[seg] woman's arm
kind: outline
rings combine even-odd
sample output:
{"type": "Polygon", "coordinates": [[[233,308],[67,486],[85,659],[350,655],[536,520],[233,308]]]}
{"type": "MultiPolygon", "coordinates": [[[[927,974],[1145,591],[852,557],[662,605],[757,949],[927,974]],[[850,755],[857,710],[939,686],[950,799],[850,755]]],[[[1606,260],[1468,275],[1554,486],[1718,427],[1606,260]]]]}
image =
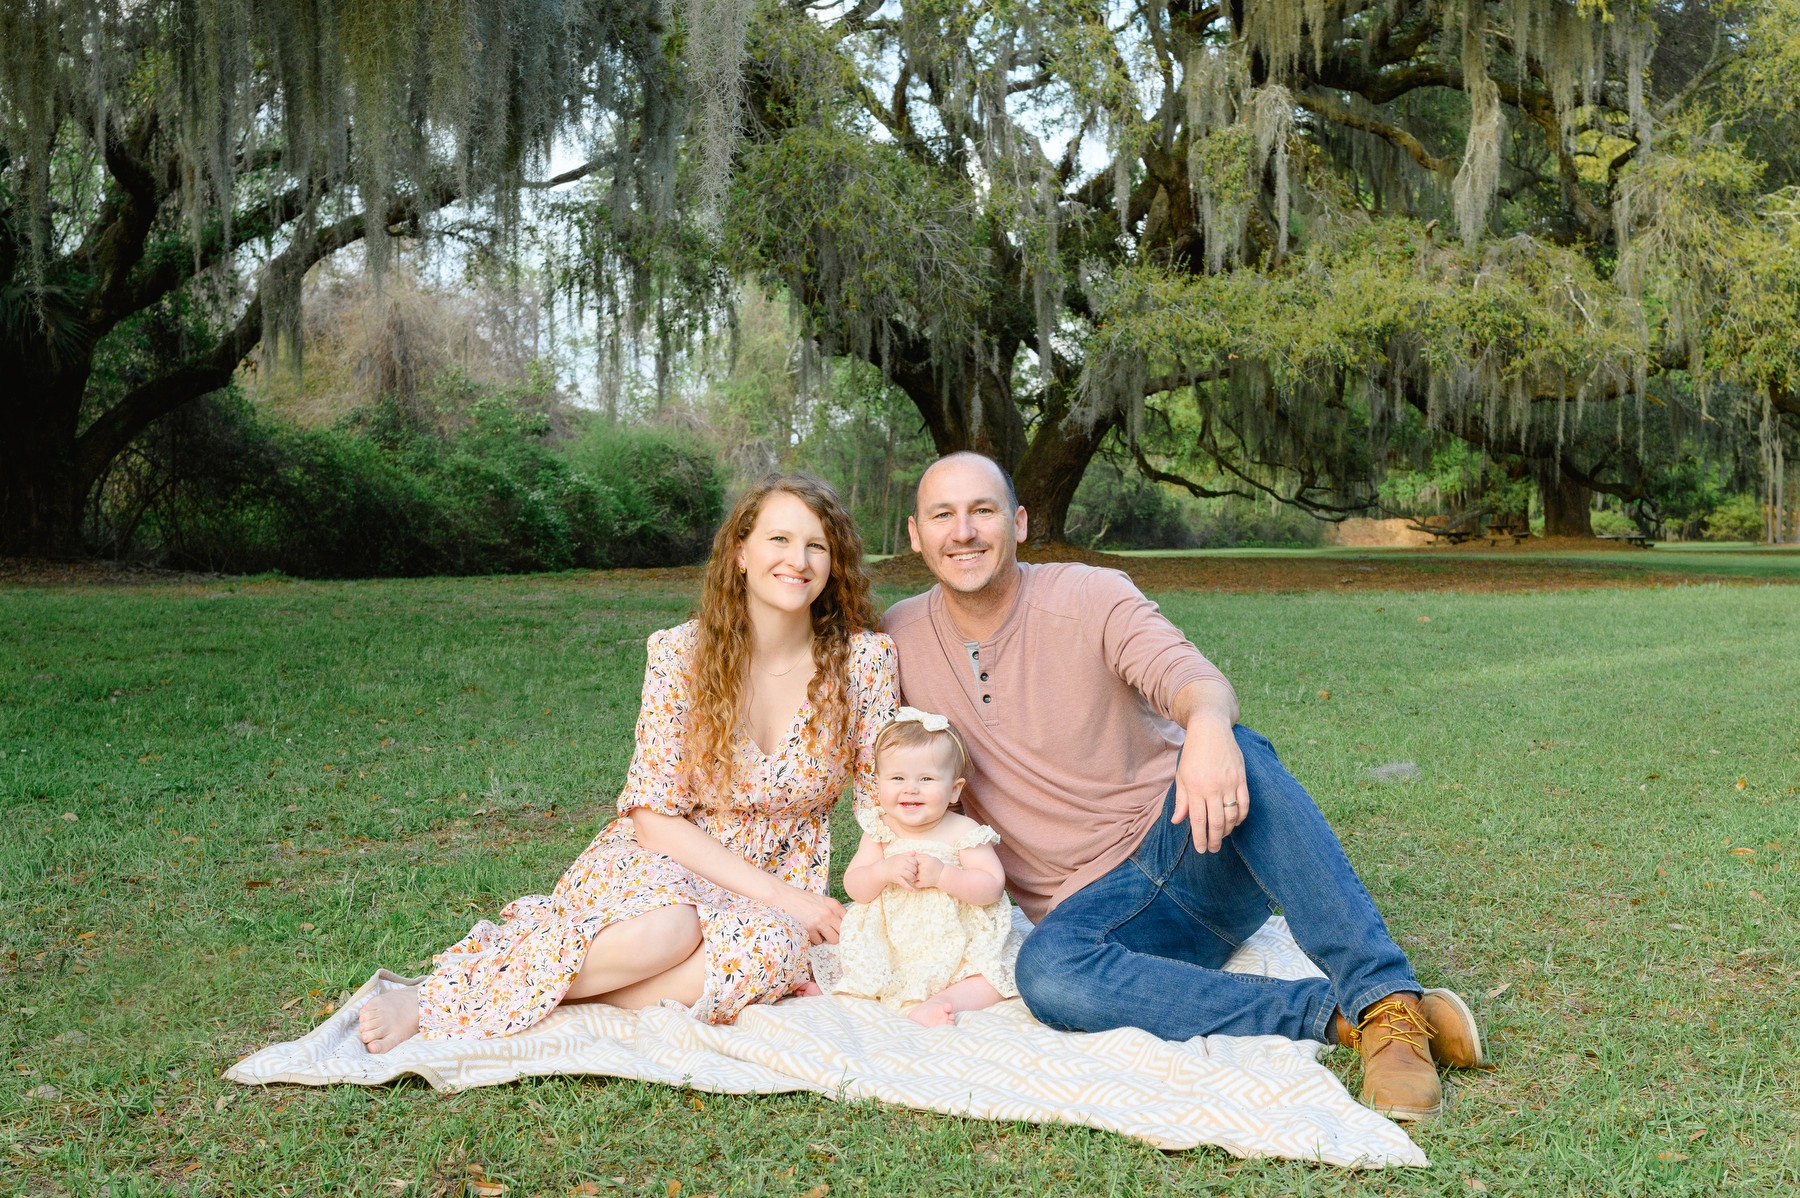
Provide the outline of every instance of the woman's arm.
{"type": "Polygon", "coordinates": [[[919,854],[918,887],[923,888],[935,886],[956,899],[977,906],[987,906],[998,901],[1004,892],[1005,874],[997,855],[989,844],[960,849],[959,856],[960,866],[948,866],[928,854],[919,854]]]}
{"type": "Polygon", "coordinates": [[[629,812],[641,848],[667,856],[690,871],[730,891],[784,910],[805,928],[812,943],[836,943],[844,907],[831,897],[788,885],[775,876],[750,864],[689,820],[637,807],[629,812]]]}
{"type": "Polygon", "coordinates": [[[858,848],[844,875],[844,889],[855,902],[872,902],[889,884],[900,884],[910,891],[917,874],[917,862],[913,854],[898,854],[893,857],[885,857],[884,845],[874,837],[864,833],[858,848]]]}

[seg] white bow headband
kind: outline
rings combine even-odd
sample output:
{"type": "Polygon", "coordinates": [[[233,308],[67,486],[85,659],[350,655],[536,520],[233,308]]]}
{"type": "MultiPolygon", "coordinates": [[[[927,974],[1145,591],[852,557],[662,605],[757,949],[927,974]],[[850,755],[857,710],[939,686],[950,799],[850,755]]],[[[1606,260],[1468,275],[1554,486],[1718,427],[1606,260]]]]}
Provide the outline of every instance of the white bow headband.
{"type": "Polygon", "coordinates": [[[909,706],[904,706],[899,708],[893,719],[893,723],[918,722],[929,732],[943,732],[951,730],[948,718],[940,714],[928,712],[909,706]]]}

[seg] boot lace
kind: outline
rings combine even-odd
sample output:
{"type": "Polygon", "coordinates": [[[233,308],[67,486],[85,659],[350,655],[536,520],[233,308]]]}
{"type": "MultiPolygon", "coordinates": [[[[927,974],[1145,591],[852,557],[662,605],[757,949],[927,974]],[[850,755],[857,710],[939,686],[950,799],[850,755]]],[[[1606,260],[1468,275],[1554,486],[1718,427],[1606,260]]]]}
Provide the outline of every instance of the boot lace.
{"type": "Polygon", "coordinates": [[[1352,1037],[1345,1041],[1350,1048],[1359,1049],[1366,1030],[1375,1022],[1385,1017],[1386,1024],[1377,1032],[1381,1040],[1397,1040],[1408,1044],[1423,1055],[1429,1055],[1429,1041],[1436,1031],[1419,1009],[1396,998],[1388,998],[1379,1002],[1365,1012],[1352,1037]]]}

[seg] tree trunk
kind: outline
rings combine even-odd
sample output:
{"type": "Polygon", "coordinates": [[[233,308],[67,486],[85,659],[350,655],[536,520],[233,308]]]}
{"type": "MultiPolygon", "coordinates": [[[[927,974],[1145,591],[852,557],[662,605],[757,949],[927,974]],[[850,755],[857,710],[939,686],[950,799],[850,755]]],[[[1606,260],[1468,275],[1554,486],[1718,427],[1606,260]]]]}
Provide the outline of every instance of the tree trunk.
{"type": "Polygon", "coordinates": [[[0,373],[11,382],[1,387],[0,434],[0,554],[60,558],[80,555],[82,511],[93,478],[80,469],[76,447],[76,430],[88,362],[84,354],[79,363],[67,363],[62,371],[53,371],[19,353],[0,353],[0,373]]]}
{"type": "Polygon", "coordinates": [[[1113,423],[1110,418],[1096,419],[1090,427],[1077,419],[1065,418],[1042,423],[1013,476],[1018,499],[1027,512],[1030,545],[1065,544],[1069,506],[1091,460],[1113,423]]]}
{"type": "Polygon", "coordinates": [[[1593,537],[1590,513],[1591,492],[1558,466],[1555,461],[1539,460],[1535,465],[1536,479],[1545,516],[1544,536],[1549,537],[1593,537]]]}

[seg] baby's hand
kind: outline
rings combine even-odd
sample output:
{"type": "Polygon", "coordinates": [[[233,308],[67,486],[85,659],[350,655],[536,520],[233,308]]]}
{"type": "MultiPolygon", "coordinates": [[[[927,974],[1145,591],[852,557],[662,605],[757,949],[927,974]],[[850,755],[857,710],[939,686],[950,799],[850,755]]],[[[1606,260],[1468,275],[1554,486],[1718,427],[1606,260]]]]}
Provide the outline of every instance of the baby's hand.
{"type": "Polygon", "coordinates": [[[886,859],[890,884],[898,884],[909,890],[918,888],[919,858],[915,853],[901,853],[886,859]]]}
{"type": "Polygon", "coordinates": [[[937,886],[945,868],[944,863],[936,857],[926,854],[917,854],[916,883],[919,889],[933,888],[937,886]]]}

